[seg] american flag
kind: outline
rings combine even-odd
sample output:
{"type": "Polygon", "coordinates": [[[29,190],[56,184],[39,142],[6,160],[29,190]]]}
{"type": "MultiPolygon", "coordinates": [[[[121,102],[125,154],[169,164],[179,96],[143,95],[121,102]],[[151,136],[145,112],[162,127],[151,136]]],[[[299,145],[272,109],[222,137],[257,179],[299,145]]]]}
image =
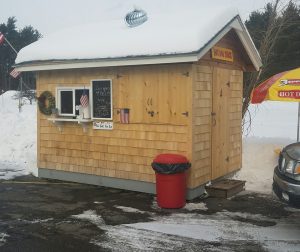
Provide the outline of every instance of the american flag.
{"type": "Polygon", "coordinates": [[[0,45],[4,42],[5,38],[3,34],[1,32],[0,34],[0,45]]]}
{"type": "Polygon", "coordinates": [[[84,89],[82,95],[80,99],[80,103],[83,108],[87,107],[89,105],[89,101],[88,96],[86,90],[87,89],[84,89]]]}
{"type": "Polygon", "coordinates": [[[16,78],[22,73],[20,72],[15,69],[13,69],[10,73],[10,75],[14,78],[16,78]]]}
{"type": "Polygon", "coordinates": [[[129,109],[127,108],[123,108],[125,109],[121,109],[120,112],[120,122],[126,124],[130,123],[129,122],[129,109]]]}

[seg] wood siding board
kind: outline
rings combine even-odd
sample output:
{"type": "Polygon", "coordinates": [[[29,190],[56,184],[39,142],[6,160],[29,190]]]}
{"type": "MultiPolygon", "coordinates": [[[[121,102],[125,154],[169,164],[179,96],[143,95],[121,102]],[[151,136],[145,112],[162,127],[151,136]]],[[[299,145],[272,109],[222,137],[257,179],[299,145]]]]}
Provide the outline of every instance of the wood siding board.
{"type": "Polygon", "coordinates": [[[74,123],[65,123],[62,132],[43,115],[38,112],[38,157],[39,167],[45,168],[107,176],[134,179],[150,182],[155,182],[154,172],[151,167],[151,162],[157,154],[169,152],[182,154],[186,156],[191,156],[191,149],[190,142],[192,138],[189,123],[189,118],[180,114],[187,111],[191,113],[189,105],[191,90],[191,78],[182,74],[190,70],[191,64],[131,67],[96,69],[60,70],[41,72],[37,82],[37,95],[46,89],[55,95],[56,86],[75,86],[90,85],[90,79],[113,79],[114,131],[92,130],[91,125],[85,134],[80,126],[74,123]],[[130,108],[130,124],[121,124],[117,112],[121,108],[130,108]],[[152,110],[157,111],[153,119],[146,112],[146,105],[152,110]],[[176,112],[175,116],[170,114],[170,109],[176,112]],[[145,98],[152,100],[146,104],[145,98]],[[179,100],[182,95],[183,99],[179,100]]]}
{"type": "Polygon", "coordinates": [[[210,177],[211,170],[210,165],[211,149],[210,151],[211,141],[210,137],[211,133],[211,117],[212,95],[212,78],[213,80],[212,70],[210,66],[206,66],[195,64],[193,70],[195,72],[193,82],[193,118],[192,122],[193,128],[193,162],[191,171],[192,175],[192,180],[190,184],[190,188],[196,187],[208,181],[202,180],[200,179],[204,178],[207,173],[210,177]]]}

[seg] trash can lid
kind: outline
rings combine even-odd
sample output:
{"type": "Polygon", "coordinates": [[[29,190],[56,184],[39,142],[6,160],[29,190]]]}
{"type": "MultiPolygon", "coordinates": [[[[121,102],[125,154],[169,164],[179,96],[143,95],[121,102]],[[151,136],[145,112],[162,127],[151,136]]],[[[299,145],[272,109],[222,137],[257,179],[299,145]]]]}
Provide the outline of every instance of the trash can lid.
{"type": "Polygon", "coordinates": [[[187,158],[185,156],[177,154],[161,154],[157,156],[156,157],[156,158],[152,161],[156,163],[167,164],[174,164],[187,163],[189,162],[187,158]]]}

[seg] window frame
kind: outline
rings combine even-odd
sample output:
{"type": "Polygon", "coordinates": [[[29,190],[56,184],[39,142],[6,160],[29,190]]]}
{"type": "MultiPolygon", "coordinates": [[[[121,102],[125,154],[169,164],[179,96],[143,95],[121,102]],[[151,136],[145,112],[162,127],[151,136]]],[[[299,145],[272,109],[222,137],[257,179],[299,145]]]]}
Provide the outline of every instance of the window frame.
{"type": "Polygon", "coordinates": [[[113,90],[112,79],[92,79],[90,82],[91,93],[90,97],[91,107],[91,116],[92,120],[99,120],[112,121],[113,119],[113,90]],[[111,104],[110,108],[111,112],[111,117],[109,118],[102,118],[94,117],[93,97],[93,82],[96,81],[109,81],[110,83],[110,98],[111,104]]]}
{"type": "Polygon", "coordinates": [[[78,90],[82,90],[86,89],[89,90],[89,105],[91,108],[91,97],[90,99],[91,94],[91,90],[90,86],[81,86],[71,87],[61,86],[57,87],[56,88],[56,98],[57,96],[56,102],[56,106],[58,109],[58,115],[61,116],[67,116],[72,117],[76,116],[76,104],[75,97],[76,99],[75,91],[78,90]],[[66,113],[61,113],[61,91],[72,91],[73,106],[73,110],[72,114],[66,113]]]}

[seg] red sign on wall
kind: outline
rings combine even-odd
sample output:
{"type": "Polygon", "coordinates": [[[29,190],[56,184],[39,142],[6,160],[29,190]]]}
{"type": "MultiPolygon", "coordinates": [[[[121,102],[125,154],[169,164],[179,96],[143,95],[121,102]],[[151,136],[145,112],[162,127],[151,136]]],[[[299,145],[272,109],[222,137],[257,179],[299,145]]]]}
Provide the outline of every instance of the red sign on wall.
{"type": "Polygon", "coordinates": [[[212,58],[215,59],[231,62],[233,62],[234,61],[233,56],[233,51],[230,49],[219,47],[213,47],[211,50],[212,54],[212,58]]]}

